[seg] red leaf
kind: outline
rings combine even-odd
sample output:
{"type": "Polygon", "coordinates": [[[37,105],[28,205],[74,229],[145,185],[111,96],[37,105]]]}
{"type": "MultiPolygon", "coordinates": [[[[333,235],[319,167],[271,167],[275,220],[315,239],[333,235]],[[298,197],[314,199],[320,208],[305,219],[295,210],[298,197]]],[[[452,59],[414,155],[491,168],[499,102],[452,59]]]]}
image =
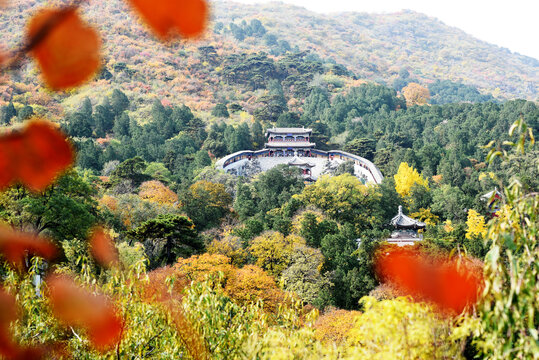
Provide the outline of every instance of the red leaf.
{"type": "Polygon", "coordinates": [[[480,290],[482,289],[483,279],[480,273],[470,263],[466,262],[458,263],[455,261],[445,263],[440,270],[439,277],[440,287],[437,301],[443,308],[452,310],[457,313],[461,313],[468,305],[472,305],[476,303],[478,299],[480,290]]]}
{"type": "Polygon", "coordinates": [[[122,330],[122,322],[115,307],[111,304],[105,296],[94,294],[76,285],[73,279],[65,275],[51,275],[46,281],[49,288],[49,295],[54,315],[61,321],[69,326],[76,326],[84,328],[95,348],[101,351],[106,351],[112,348],[120,341],[122,330]]]}
{"type": "Polygon", "coordinates": [[[185,38],[191,38],[200,36],[206,28],[209,10],[207,2],[203,0],[128,0],[131,4],[145,21],[161,39],[168,40],[176,37],[178,34],[185,38]]]}
{"type": "Polygon", "coordinates": [[[18,154],[25,151],[22,145],[23,137],[22,133],[12,133],[7,135],[3,134],[0,138],[0,191],[11,185],[15,182],[18,174],[17,165],[19,162],[19,158],[18,154]]]}
{"type": "Polygon", "coordinates": [[[26,134],[25,141],[26,149],[24,161],[20,164],[19,171],[19,177],[22,183],[31,189],[37,191],[42,191],[50,184],[59,173],[71,166],[74,160],[74,153],[72,148],[65,135],[55,126],[51,123],[43,121],[31,121],[26,128],[26,134]]]}
{"type": "Polygon", "coordinates": [[[424,299],[436,303],[443,310],[459,314],[469,306],[475,304],[483,284],[481,264],[475,264],[470,259],[462,258],[435,258],[420,252],[414,248],[402,247],[395,248],[387,247],[379,251],[376,261],[376,271],[381,281],[390,283],[402,292],[410,295],[418,300],[424,299]]]}
{"type": "Polygon", "coordinates": [[[46,82],[53,90],[62,90],[78,86],[91,78],[100,67],[100,52],[101,42],[95,30],[82,21],[75,8],[67,9],[44,9],[33,17],[28,25],[27,36],[31,40],[38,38],[44,31],[46,35],[32,49],[31,54],[37,61],[42,71],[46,82]]]}
{"type": "Polygon", "coordinates": [[[7,261],[12,263],[19,268],[23,268],[25,255],[30,254],[39,256],[49,260],[53,259],[57,254],[57,247],[49,240],[30,233],[15,231],[10,227],[5,225],[0,225],[0,253],[4,256],[7,261]]]}
{"type": "Polygon", "coordinates": [[[10,358],[14,357],[18,353],[18,348],[11,338],[9,334],[9,324],[18,318],[17,313],[17,309],[15,297],[9,294],[1,288],[0,289],[0,355],[10,358]]]}
{"type": "Polygon", "coordinates": [[[102,266],[108,268],[112,266],[117,266],[119,263],[118,251],[109,236],[105,233],[103,228],[100,227],[95,229],[92,233],[90,240],[90,250],[92,255],[97,262],[102,266]]]}
{"type": "Polygon", "coordinates": [[[52,123],[41,120],[34,120],[29,122],[22,131],[14,131],[0,136],[0,190],[19,181],[33,191],[43,191],[60,173],[68,168],[74,162],[74,152],[65,135],[52,123]]]}

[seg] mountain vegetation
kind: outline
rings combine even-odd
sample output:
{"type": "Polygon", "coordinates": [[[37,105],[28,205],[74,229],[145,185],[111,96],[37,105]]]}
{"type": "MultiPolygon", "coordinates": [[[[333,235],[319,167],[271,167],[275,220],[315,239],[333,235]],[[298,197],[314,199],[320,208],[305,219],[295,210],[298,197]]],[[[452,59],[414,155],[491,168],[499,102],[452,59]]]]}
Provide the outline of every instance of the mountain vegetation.
{"type": "MultiPolygon", "coordinates": [[[[231,121],[241,121],[251,117],[258,108],[269,100],[266,93],[269,79],[280,80],[289,109],[296,110],[302,107],[302,101],[313,84],[326,85],[334,96],[365,81],[381,83],[400,91],[410,83],[417,83],[431,91],[431,103],[450,102],[479,102],[494,98],[501,100],[514,98],[537,99],[537,61],[476,40],[456,29],[448,27],[434,19],[408,11],[395,14],[348,14],[320,15],[282,4],[258,5],[240,5],[229,2],[214,2],[212,28],[202,41],[171,44],[164,48],[141,26],[125,15],[131,11],[120,1],[95,0],[83,13],[83,18],[98,27],[104,43],[103,68],[91,85],[84,87],[76,93],[54,94],[39,88],[33,65],[23,65],[13,77],[6,78],[0,88],[0,100],[6,103],[13,102],[23,118],[32,113],[60,119],[64,111],[74,111],[84,97],[89,97],[93,103],[100,103],[104,94],[111,96],[111,83],[119,88],[137,104],[145,104],[138,109],[137,118],[146,118],[154,100],[187,105],[205,120],[210,120],[212,111],[218,104],[235,105],[231,121]],[[437,93],[444,93],[444,100],[438,100],[437,93]],[[258,76],[246,78],[246,71],[258,76]]],[[[26,19],[18,14],[30,14],[38,8],[39,2],[27,0],[8,3],[0,23],[4,46],[11,49],[21,41],[26,19]]]]}

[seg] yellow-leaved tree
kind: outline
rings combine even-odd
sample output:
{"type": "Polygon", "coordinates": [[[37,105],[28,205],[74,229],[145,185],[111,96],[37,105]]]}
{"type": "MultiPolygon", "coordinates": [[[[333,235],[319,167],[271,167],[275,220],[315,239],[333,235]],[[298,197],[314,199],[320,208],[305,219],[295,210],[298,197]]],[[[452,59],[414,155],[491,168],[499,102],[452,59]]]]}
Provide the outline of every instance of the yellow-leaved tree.
{"type": "Polygon", "coordinates": [[[242,266],[246,262],[247,256],[247,251],[244,249],[242,241],[240,237],[231,234],[227,234],[221,239],[214,239],[207,247],[207,252],[210,254],[218,254],[226,256],[230,258],[233,265],[238,266],[242,266]]]}
{"type": "Polygon", "coordinates": [[[376,187],[362,184],[360,180],[353,175],[347,173],[337,176],[322,175],[316,182],[305,187],[302,193],[294,196],[294,198],[298,199],[307,205],[311,205],[322,210],[331,218],[338,221],[355,223],[359,226],[366,226],[367,224],[374,226],[379,220],[371,210],[375,207],[377,202],[381,196],[376,187]]]}
{"type": "Polygon", "coordinates": [[[161,205],[174,205],[178,201],[178,197],[175,193],[162,183],[156,180],[150,180],[152,181],[147,181],[141,184],[139,192],[139,196],[143,199],[148,201],[157,203],[161,205]]]}
{"type": "Polygon", "coordinates": [[[364,313],[355,317],[355,326],[348,332],[349,358],[360,359],[460,359],[464,338],[458,334],[453,333],[450,320],[439,315],[428,305],[424,303],[417,303],[408,298],[401,297],[390,300],[377,301],[371,297],[364,297],[361,301],[364,307],[364,313]]]}
{"type": "Polygon", "coordinates": [[[479,215],[479,213],[472,209],[468,210],[468,215],[466,223],[467,225],[466,238],[471,239],[475,237],[482,237],[482,238],[486,236],[487,232],[484,216],[479,215]]]}
{"type": "Polygon", "coordinates": [[[284,235],[278,232],[266,232],[253,239],[248,249],[249,252],[256,260],[255,264],[265,270],[270,274],[274,276],[280,276],[283,270],[287,268],[290,263],[295,250],[299,246],[305,246],[305,240],[301,237],[293,234],[285,237],[284,235]]]}
{"type": "Polygon", "coordinates": [[[432,213],[430,208],[426,209],[422,208],[418,211],[410,214],[411,217],[418,220],[423,222],[428,225],[433,226],[437,224],[439,220],[438,216],[432,213]]]}
{"type": "Polygon", "coordinates": [[[405,198],[409,196],[411,192],[413,185],[416,184],[423,186],[428,190],[428,181],[420,175],[416,169],[404,162],[403,161],[400,165],[396,175],[394,175],[395,184],[395,188],[398,194],[405,198]]]}
{"type": "Polygon", "coordinates": [[[430,98],[430,93],[428,89],[416,83],[411,83],[402,89],[402,92],[406,100],[407,106],[418,105],[423,105],[427,104],[427,103],[430,98]]]}

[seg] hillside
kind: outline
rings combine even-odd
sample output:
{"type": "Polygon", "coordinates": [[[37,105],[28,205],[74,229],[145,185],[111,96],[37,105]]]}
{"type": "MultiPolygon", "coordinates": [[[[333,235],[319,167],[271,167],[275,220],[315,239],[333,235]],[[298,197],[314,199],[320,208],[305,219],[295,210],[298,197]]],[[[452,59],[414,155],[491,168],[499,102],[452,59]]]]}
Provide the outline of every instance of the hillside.
{"type": "MultiPolygon", "coordinates": [[[[479,40],[456,28],[450,27],[436,19],[411,11],[404,11],[390,14],[340,13],[321,15],[302,8],[278,3],[254,5],[240,5],[230,2],[218,2],[215,13],[217,21],[226,25],[233,21],[237,23],[244,19],[259,18],[268,31],[289,42],[292,47],[297,46],[301,49],[309,49],[324,58],[330,58],[350,68],[362,78],[385,81],[389,84],[396,79],[401,68],[406,68],[418,78],[427,82],[437,79],[446,79],[474,85],[498,96],[526,98],[536,100],[538,92],[539,61],[479,40]]],[[[245,49],[251,45],[240,45],[245,49]]]]}
{"type": "MultiPolygon", "coordinates": [[[[325,85],[334,96],[366,81],[382,82],[399,90],[409,81],[418,82],[424,86],[434,85],[434,80],[452,80],[470,86],[466,89],[475,93],[474,97],[459,99],[473,102],[485,94],[500,98],[538,98],[539,62],[477,40],[457,29],[449,27],[434,19],[409,11],[393,14],[364,14],[352,13],[319,15],[300,8],[277,3],[256,6],[240,5],[229,2],[214,2],[212,29],[201,41],[194,43],[180,43],[162,46],[134,18],[123,2],[96,0],[82,10],[85,18],[100,28],[104,43],[104,69],[94,82],[74,92],[59,95],[43,90],[31,63],[11,74],[11,78],[0,85],[0,98],[3,103],[13,101],[16,107],[32,105],[36,112],[56,117],[75,110],[86,95],[96,104],[114,88],[120,88],[138,104],[144,104],[135,116],[142,121],[148,116],[152,101],[157,98],[167,103],[184,103],[202,116],[203,120],[209,120],[209,112],[218,102],[237,103],[246,111],[237,116],[236,121],[243,121],[252,115],[271,78],[281,81],[291,111],[301,111],[301,105],[313,86],[325,85]],[[252,80],[253,68],[258,72],[260,81],[252,80]],[[238,70],[243,72],[237,77],[238,70]]],[[[0,21],[0,28],[5,46],[11,48],[21,41],[25,21],[38,7],[34,1],[22,0],[9,3],[0,21]]]]}

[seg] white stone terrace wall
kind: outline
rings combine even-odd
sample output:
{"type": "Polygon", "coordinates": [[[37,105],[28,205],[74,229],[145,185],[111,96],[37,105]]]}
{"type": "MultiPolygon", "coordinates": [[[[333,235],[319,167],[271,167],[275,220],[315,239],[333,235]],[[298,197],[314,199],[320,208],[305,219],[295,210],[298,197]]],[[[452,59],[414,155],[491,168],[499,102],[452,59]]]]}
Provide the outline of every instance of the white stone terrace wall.
{"type": "MultiPolygon", "coordinates": [[[[314,157],[297,157],[301,160],[316,165],[312,169],[312,177],[316,179],[321,175],[324,168],[325,162],[329,160],[338,164],[347,161],[355,161],[354,171],[357,177],[366,179],[368,183],[380,184],[383,180],[383,176],[377,167],[370,161],[362,157],[338,150],[326,152],[321,150],[313,149],[314,157]]],[[[256,151],[252,151],[248,150],[240,151],[222,158],[216,162],[216,167],[242,176],[242,170],[246,163],[251,159],[258,158],[262,171],[266,171],[278,165],[287,163],[293,159],[293,157],[269,157],[267,149],[256,151]]]]}

